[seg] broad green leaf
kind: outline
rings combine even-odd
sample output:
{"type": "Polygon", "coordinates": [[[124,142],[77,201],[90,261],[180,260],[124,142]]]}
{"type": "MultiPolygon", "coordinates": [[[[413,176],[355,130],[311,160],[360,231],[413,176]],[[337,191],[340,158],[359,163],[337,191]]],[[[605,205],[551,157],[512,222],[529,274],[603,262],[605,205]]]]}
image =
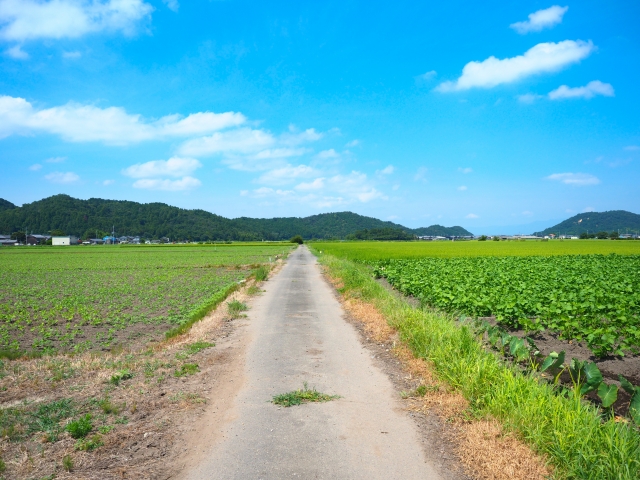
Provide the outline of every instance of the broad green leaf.
{"type": "Polygon", "coordinates": [[[633,396],[636,392],[637,388],[633,385],[625,378],[621,375],[619,375],[619,380],[623,389],[629,394],[633,396]]]}
{"type": "Polygon", "coordinates": [[[617,399],[618,387],[615,385],[608,385],[602,382],[598,388],[597,393],[598,397],[601,399],[603,408],[608,408],[615,403],[617,399]]]}
{"type": "Polygon", "coordinates": [[[636,390],[636,391],[632,397],[629,408],[629,415],[637,425],[640,425],[640,391],[636,390]]]}
{"type": "Polygon", "coordinates": [[[603,380],[603,376],[597,366],[594,362],[589,362],[584,365],[582,369],[583,374],[585,382],[582,386],[580,392],[582,396],[589,392],[597,389],[603,380]]]}

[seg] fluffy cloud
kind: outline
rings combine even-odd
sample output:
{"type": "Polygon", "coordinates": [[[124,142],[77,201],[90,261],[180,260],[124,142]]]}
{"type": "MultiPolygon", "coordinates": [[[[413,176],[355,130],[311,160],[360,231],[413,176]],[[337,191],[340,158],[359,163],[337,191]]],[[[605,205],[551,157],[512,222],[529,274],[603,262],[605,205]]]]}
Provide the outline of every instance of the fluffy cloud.
{"type": "Polygon", "coordinates": [[[190,176],[186,176],[178,180],[160,179],[141,179],[134,182],[133,186],[134,188],[155,190],[172,191],[181,191],[190,190],[199,187],[202,183],[197,179],[190,176]]]}
{"type": "Polygon", "coordinates": [[[69,184],[74,183],[80,180],[80,177],[76,174],[72,172],[52,172],[54,173],[47,174],[44,178],[52,183],[61,184],[69,184]]]}
{"type": "Polygon", "coordinates": [[[300,178],[310,177],[318,173],[315,169],[306,165],[299,165],[295,166],[287,165],[286,166],[269,171],[262,175],[256,182],[271,185],[280,185],[290,183],[300,178]]]}
{"type": "Polygon", "coordinates": [[[532,75],[556,71],[571,64],[586,58],[594,49],[594,45],[590,42],[566,40],[558,43],[541,43],[536,45],[523,54],[512,58],[499,59],[493,56],[481,62],[473,61],[466,64],[463,69],[461,76],[454,82],[448,81],[441,84],[435,89],[442,92],[460,91],[475,88],[491,88],[501,84],[514,82],[532,75]]]}
{"type": "Polygon", "coordinates": [[[381,170],[375,172],[379,175],[388,175],[392,174],[395,170],[395,167],[392,165],[388,165],[388,166],[381,170]]]}
{"type": "Polygon", "coordinates": [[[154,8],[143,0],[0,0],[0,37],[6,41],[24,42],[28,40],[45,39],[77,38],[87,34],[102,31],[120,31],[128,35],[133,34],[141,21],[149,17],[154,8]]]}
{"type": "Polygon", "coordinates": [[[314,179],[312,182],[303,182],[295,186],[295,189],[301,191],[311,191],[320,190],[324,188],[326,184],[324,182],[325,178],[322,177],[314,179]]]}
{"type": "Polygon", "coordinates": [[[76,142],[100,141],[111,145],[123,145],[136,142],[174,137],[201,135],[244,123],[246,119],[242,114],[234,112],[221,113],[203,112],[192,114],[184,118],[178,115],[168,115],[154,122],[145,121],[140,114],[128,114],[123,108],[117,107],[100,108],[95,106],[71,103],[61,106],[38,110],[29,102],[22,98],[6,96],[0,96],[0,138],[15,134],[26,134],[39,131],[46,133],[59,135],[67,141],[76,142]]]}
{"type": "Polygon", "coordinates": [[[557,173],[544,178],[548,180],[557,181],[568,185],[579,186],[585,186],[596,185],[600,183],[600,180],[596,177],[594,175],[582,173],[557,173]]]}
{"type": "Polygon", "coordinates": [[[554,100],[577,98],[581,98],[590,99],[597,95],[613,97],[614,95],[614,90],[611,84],[601,82],[596,80],[589,82],[586,86],[571,88],[566,85],[563,85],[552,91],[548,95],[549,99],[554,100]]]}
{"type": "Polygon", "coordinates": [[[538,32],[546,28],[550,28],[562,22],[563,17],[569,7],[562,7],[555,5],[546,9],[539,10],[528,15],[528,20],[511,24],[510,27],[520,34],[525,34],[531,32],[538,32]]]}
{"type": "Polygon", "coordinates": [[[166,161],[162,160],[150,161],[145,163],[132,165],[121,172],[125,175],[134,178],[165,177],[183,177],[189,175],[202,166],[198,160],[191,158],[173,157],[166,161]]]}

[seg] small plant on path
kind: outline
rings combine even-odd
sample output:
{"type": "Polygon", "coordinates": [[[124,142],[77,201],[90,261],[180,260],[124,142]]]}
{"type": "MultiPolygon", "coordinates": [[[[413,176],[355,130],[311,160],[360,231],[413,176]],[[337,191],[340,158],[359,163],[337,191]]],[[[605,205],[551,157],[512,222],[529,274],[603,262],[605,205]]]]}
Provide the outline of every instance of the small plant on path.
{"type": "Polygon", "coordinates": [[[315,388],[311,389],[308,388],[307,382],[304,382],[304,388],[290,392],[274,396],[272,400],[274,404],[286,407],[312,402],[327,402],[339,398],[339,395],[330,395],[318,392],[315,388]]]}
{"type": "Polygon", "coordinates": [[[228,311],[230,316],[235,319],[240,317],[241,312],[248,310],[248,306],[244,303],[237,300],[234,300],[228,303],[228,311]]]}

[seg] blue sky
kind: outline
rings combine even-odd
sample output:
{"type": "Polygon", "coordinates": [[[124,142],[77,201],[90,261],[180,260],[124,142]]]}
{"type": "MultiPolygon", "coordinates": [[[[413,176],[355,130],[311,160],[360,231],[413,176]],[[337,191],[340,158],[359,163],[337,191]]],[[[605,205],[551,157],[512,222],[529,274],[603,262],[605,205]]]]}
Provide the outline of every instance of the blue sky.
{"type": "Polygon", "coordinates": [[[639,3],[586,1],[577,3],[513,2],[315,2],[293,2],[106,0],[0,0],[0,196],[20,205],[54,194],[166,203],[186,208],[200,208],[229,217],[304,216],[317,213],[348,210],[416,227],[435,223],[464,226],[475,233],[497,226],[518,230],[592,210],[624,209],[640,213],[637,187],[640,176],[639,3]]]}

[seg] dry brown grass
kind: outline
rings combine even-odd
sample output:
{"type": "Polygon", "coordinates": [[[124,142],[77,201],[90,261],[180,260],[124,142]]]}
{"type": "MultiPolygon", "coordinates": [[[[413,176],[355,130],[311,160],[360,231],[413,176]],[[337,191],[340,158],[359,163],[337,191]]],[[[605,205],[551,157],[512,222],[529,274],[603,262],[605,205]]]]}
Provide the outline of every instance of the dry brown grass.
{"type": "MultiPolygon", "coordinates": [[[[411,397],[407,399],[407,409],[436,415],[445,421],[450,428],[449,438],[455,446],[455,453],[463,466],[466,474],[474,478],[486,480],[542,480],[551,476],[551,470],[546,464],[545,460],[512,434],[504,431],[499,422],[494,419],[471,420],[468,414],[469,403],[459,392],[454,391],[437,379],[432,368],[424,359],[416,358],[407,346],[398,340],[397,332],[389,326],[384,316],[372,305],[356,298],[343,297],[342,302],[345,309],[353,318],[362,323],[367,336],[378,342],[390,342],[394,344],[393,352],[400,361],[405,371],[420,384],[427,387],[425,395],[421,397],[411,397]]],[[[335,286],[339,281],[330,278],[331,283],[335,286]]]]}

